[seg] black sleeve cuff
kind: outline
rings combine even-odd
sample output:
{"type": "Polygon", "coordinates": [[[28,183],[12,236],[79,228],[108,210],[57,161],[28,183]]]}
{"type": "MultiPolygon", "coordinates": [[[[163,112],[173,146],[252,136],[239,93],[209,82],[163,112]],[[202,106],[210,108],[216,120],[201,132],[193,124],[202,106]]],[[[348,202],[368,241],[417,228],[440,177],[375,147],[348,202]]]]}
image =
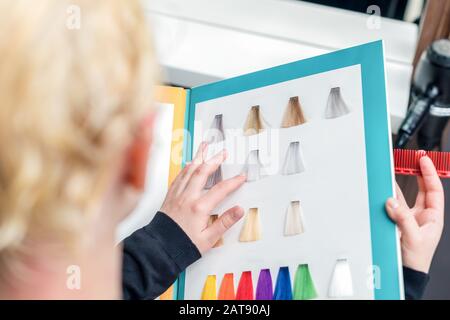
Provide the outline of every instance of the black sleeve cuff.
{"type": "Polygon", "coordinates": [[[200,252],[192,241],[178,224],[163,212],[157,212],[152,221],[143,229],[157,239],[164,250],[178,267],[181,270],[185,270],[189,265],[198,260],[201,256],[200,252]]]}
{"type": "Polygon", "coordinates": [[[428,274],[418,271],[409,268],[404,266],[403,269],[403,273],[405,292],[405,298],[408,300],[417,300],[422,298],[427,284],[430,278],[428,274]]]}

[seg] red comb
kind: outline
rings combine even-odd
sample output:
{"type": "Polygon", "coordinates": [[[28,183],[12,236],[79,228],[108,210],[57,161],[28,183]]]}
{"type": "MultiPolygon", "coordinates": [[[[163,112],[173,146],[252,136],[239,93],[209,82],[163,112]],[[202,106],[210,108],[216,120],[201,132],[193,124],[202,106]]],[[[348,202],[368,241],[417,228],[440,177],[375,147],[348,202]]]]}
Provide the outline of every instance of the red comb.
{"type": "Polygon", "coordinates": [[[432,160],[439,176],[443,178],[450,178],[450,152],[427,151],[419,150],[394,149],[394,159],[395,173],[403,175],[420,175],[420,166],[419,162],[420,158],[426,155],[432,160]]]}

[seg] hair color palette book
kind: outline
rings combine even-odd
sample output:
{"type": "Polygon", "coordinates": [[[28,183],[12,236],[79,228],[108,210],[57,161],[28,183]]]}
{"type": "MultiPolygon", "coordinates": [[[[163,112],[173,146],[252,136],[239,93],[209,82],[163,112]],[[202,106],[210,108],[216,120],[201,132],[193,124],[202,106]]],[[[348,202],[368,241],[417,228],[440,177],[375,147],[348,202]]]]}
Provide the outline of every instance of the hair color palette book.
{"type": "Polygon", "coordinates": [[[243,173],[248,177],[246,183],[211,213],[213,219],[232,206],[239,205],[245,209],[245,216],[201,259],[189,267],[178,279],[177,299],[269,300],[314,299],[402,299],[404,295],[400,252],[396,227],[389,219],[384,208],[385,201],[394,194],[394,170],[391,149],[389,116],[386,95],[383,42],[378,41],[283,65],[187,90],[185,121],[190,137],[184,136],[184,162],[190,160],[202,141],[209,142],[208,158],[226,147],[228,159],[208,180],[205,192],[224,179],[243,173]]]}

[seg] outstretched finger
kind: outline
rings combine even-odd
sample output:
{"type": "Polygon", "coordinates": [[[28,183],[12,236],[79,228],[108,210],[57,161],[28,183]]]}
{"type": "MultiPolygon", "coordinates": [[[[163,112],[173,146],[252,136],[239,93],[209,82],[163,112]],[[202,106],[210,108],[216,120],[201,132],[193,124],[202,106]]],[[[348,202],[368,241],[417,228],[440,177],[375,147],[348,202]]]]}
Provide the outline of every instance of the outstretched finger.
{"type": "Polygon", "coordinates": [[[224,213],[209,227],[206,229],[204,231],[209,243],[211,244],[211,247],[223,236],[225,232],[231,228],[237,222],[244,216],[244,211],[240,206],[235,206],[224,213]]]}

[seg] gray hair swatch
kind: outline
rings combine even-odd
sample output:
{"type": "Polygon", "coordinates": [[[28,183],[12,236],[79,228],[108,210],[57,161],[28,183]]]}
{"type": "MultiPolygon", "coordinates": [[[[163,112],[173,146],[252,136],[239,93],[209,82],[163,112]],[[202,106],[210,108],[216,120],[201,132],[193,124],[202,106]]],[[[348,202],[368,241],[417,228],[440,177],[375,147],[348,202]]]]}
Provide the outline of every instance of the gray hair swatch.
{"type": "Polygon", "coordinates": [[[330,90],[330,92],[327,103],[325,114],[325,118],[328,119],[332,119],[340,117],[350,113],[351,111],[343,99],[341,92],[341,88],[339,87],[335,87],[330,90]]]}
{"type": "Polygon", "coordinates": [[[223,115],[221,114],[217,114],[219,115],[215,115],[214,119],[210,128],[207,133],[207,136],[206,141],[210,144],[216,143],[225,140],[225,135],[223,125],[223,115]]]}
{"type": "Polygon", "coordinates": [[[204,188],[205,189],[210,189],[215,185],[223,180],[221,166],[219,166],[217,170],[212,174],[208,177],[206,184],[204,188]]]}
{"type": "Polygon", "coordinates": [[[300,173],[305,171],[305,166],[302,153],[300,149],[300,143],[297,141],[290,143],[287,151],[283,167],[281,173],[284,175],[290,175],[300,173]]]}
{"type": "Polygon", "coordinates": [[[259,150],[252,150],[247,157],[246,162],[244,166],[243,173],[247,174],[246,175],[246,181],[249,182],[256,181],[260,179],[265,176],[262,163],[261,163],[259,155],[259,150]]]}

